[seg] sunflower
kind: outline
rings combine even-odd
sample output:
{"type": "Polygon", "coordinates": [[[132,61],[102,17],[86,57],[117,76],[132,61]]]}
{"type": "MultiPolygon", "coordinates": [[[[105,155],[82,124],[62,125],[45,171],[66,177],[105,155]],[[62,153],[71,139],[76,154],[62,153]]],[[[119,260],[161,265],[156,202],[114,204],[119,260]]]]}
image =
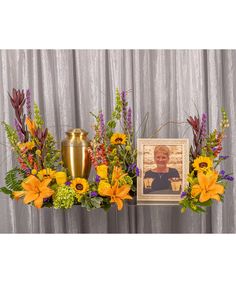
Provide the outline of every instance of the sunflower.
{"type": "Polygon", "coordinates": [[[84,193],[88,191],[89,187],[89,184],[87,180],[83,178],[74,178],[76,179],[72,180],[71,185],[70,185],[75,191],[78,195],[84,194],[84,193]]]}
{"type": "Polygon", "coordinates": [[[206,172],[210,170],[213,166],[213,160],[208,157],[201,156],[197,158],[196,158],[193,163],[194,170],[200,172],[206,172]]]}
{"type": "Polygon", "coordinates": [[[119,133],[114,133],[111,137],[110,142],[112,142],[110,143],[114,145],[121,144],[126,144],[126,140],[127,138],[125,134],[119,133]]]}
{"type": "Polygon", "coordinates": [[[37,175],[39,179],[42,179],[40,180],[50,178],[52,179],[56,177],[55,176],[56,171],[51,169],[52,168],[45,168],[47,169],[40,170],[37,175]]]}

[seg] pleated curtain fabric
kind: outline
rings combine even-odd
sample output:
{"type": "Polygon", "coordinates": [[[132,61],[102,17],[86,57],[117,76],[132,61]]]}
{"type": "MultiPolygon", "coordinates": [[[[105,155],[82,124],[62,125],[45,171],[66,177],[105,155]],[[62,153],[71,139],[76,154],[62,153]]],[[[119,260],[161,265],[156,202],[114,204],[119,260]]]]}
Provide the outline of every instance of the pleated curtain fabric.
{"type": "MultiPolygon", "coordinates": [[[[206,112],[208,116],[208,126],[210,130],[219,127],[221,116],[221,105],[229,112],[230,125],[224,145],[224,154],[231,156],[225,163],[224,169],[228,172],[236,173],[235,149],[236,137],[236,118],[235,113],[236,97],[235,93],[236,85],[236,50],[230,50],[0,50],[0,119],[12,124],[14,114],[7,94],[14,88],[21,89],[30,89],[34,100],[40,107],[45,123],[58,142],[58,148],[68,128],[81,127],[89,132],[89,137],[92,138],[94,119],[90,112],[96,113],[100,110],[104,110],[105,120],[109,118],[115,102],[115,90],[117,86],[121,90],[132,90],[128,96],[128,101],[133,110],[134,127],[137,131],[147,112],[149,118],[144,132],[139,131],[136,137],[185,138],[192,139],[191,131],[186,124],[168,124],[156,135],[156,131],[160,126],[169,121],[184,122],[189,115],[206,112]]],[[[108,213],[100,209],[88,212],[83,208],[76,206],[69,210],[58,210],[50,208],[37,209],[12,200],[0,192],[0,233],[236,233],[236,206],[235,185],[233,181],[226,191],[224,203],[216,203],[203,214],[196,214],[189,212],[181,214],[179,206],[139,206],[126,204],[120,213],[113,206],[108,213]]],[[[4,185],[4,177],[6,172],[14,166],[15,162],[2,126],[0,132],[0,186],[4,185]]]]}

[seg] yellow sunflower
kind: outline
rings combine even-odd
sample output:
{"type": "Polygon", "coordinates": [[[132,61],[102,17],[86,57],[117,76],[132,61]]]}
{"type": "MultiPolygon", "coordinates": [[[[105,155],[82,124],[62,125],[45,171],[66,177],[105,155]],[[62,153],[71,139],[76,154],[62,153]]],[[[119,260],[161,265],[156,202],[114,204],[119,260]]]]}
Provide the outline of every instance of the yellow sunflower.
{"type": "Polygon", "coordinates": [[[75,190],[73,191],[77,192],[75,193],[79,195],[83,194],[88,191],[89,188],[89,184],[87,180],[83,178],[76,178],[73,180],[72,181],[70,186],[75,190]]]}
{"type": "Polygon", "coordinates": [[[208,157],[201,156],[197,158],[196,158],[193,163],[194,170],[200,172],[205,172],[209,171],[213,167],[213,163],[212,159],[211,159],[208,157]]]}
{"type": "Polygon", "coordinates": [[[120,144],[126,144],[126,142],[127,136],[125,134],[119,133],[114,133],[111,137],[110,141],[112,145],[113,144],[115,145],[120,144]]]}
{"type": "Polygon", "coordinates": [[[56,177],[55,176],[56,171],[51,169],[52,168],[45,168],[47,169],[40,170],[37,175],[39,179],[42,179],[40,180],[50,178],[52,179],[56,177]]]}

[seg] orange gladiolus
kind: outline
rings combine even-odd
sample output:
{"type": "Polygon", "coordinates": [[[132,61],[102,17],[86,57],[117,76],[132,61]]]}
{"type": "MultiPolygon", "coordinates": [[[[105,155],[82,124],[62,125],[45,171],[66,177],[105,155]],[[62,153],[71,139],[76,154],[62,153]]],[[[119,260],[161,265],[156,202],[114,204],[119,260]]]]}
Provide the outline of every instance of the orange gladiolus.
{"type": "Polygon", "coordinates": [[[47,198],[53,195],[54,191],[48,187],[48,186],[51,181],[51,179],[45,179],[41,182],[39,179],[32,175],[30,175],[26,180],[22,182],[22,186],[24,190],[25,191],[17,191],[12,194],[17,201],[20,197],[25,196],[24,201],[25,204],[27,204],[33,201],[34,201],[34,203],[35,207],[40,208],[42,207],[44,198],[47,198]]]}
{"type": "Polygon", "coordinates": [[[36,129],[37,127],[34,121],[33,121],[29,118],[27,116],[26,121],[26,123],[29,131],[32,136],[36,135],[35,134],[36,129]]]}
{"type": "Polygon", "coordinates": [[[111,203],[115,202],[117,204],[118,210],[121,210],[123,207],[123,200],[128,199],[132,199],[132,197],[128,194],[130,190],[130,185],[126,184],[119,187],[118,182],[117,180],[114,185],[111,187],[107,186],[101,187],[101,195],[111,197],[110,203],[111,201],[111,203]]]}
{"type": "Polygon", "coordinates": [[[199,184],[193,185],[191,194],[192,194],[193,197],[195,197],[200,194],[199,201],[202,202],[208,201],[210,199],[214,199],[218,201],[220,201],[220,195],[224,193],[224,187],[221,185],[216,183],[218,176],[219,175],[215,172],[214,172],[210,175],[205,175],[204,173],[200,172],[198,174],[198,180],[199,184]]]}

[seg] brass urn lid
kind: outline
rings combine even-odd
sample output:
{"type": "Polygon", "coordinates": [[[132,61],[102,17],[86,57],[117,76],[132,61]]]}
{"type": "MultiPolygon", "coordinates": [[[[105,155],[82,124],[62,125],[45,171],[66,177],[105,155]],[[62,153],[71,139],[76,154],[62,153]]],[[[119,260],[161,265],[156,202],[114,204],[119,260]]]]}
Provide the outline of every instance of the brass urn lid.
{"type": "Polygon", "coordinates": [[[63,141],[62,139],[62,146],[86,146],[86,148],[89,144],[89,142],[87,139],[88,132],[85,131],[85,130],[78,128],[74,128],[76,129],[70,129],[67,131],[66,132],[66,137],[63,141]]]}
{"type": "Polygon", "coordinates": [[[67,131],[66,132],[67,135],[72,136],[87,136],[88,134],[89,133],[84,130],[80,128],[76,128],[74,129],[70,129],[67,131]]]}

